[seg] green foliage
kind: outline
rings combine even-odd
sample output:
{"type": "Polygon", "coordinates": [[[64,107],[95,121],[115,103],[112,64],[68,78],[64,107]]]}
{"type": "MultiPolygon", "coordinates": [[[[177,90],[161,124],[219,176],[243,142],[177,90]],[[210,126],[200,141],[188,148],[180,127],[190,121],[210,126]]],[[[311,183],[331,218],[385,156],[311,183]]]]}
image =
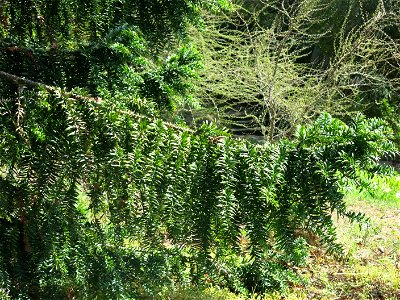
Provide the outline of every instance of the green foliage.
{"type": "MultiPolygon", "coordinates": [[[[51,85],[69,89],[80,88],[93,96],[120,98],[132,98],[141,97],[161,109],[172,110],[176,105],[190,104],[192,99],[188,95],[192,87],[191,81],[197,76],[197,71],[201,66],[199,54],[187,43],[187,28],[192,25],[200,26],[202,9],[215,12],[230,6],[228,1],[223,0],[213,1],[136,1],[114,0],[88,1],[72,0],[74,1],[35,1],[34,5],[26,1],[8,1],[0,5],[0,21],[3,25],[0,34],[0,68],[13,74],[51,85]]],[[[10,95],[17,91],[17,87],[3,86],[0,90],[2,94],[10,95]]]]}
{"type": "MultiPolygon", "coordinates": [[[[391,134],[384,122],[378,119],[367,120],[359,114],[349,125],[325,115],[317,120],[313,126],[299,128],[296,134],[297,142],[296,151],[289,153],[288,175],[286,183],[283,187],[284,196],[280,201],[297,203],[295,207],[295,218],[290,220],[297,225],[301,224],[308,230],[312,231],[321,236],[322,241],[335,246],[328,248],[333,252],[338,246],[334,244],[335,237],[334,228],[330,215],[335,210],[341,215],[347,216],[354,220],[359,220],[362,216],[347,211],[343,201],[343,195],[340,186],[343,180],[358,180],[360,170],[365,169],[369,171],[379,170],[378,159],[382,156],[394,156],[395,148],[392,142],[385,138],[391,134]],[[297,216],[302,216],[298,220],[297,216]]],[[[279,223],[280,227],[285,223],[279,223]]],[[[283,216],[287,212],[282,212],[283,216]]]]}
{"type": "Polygon", "coordinates": [[[221,8],[229,8],[229,1],[222,0],[214,1],[185,0],[163,1],[153,0],[143,1],[111,0],[89,1],[76,0],[68,1],[37,1],[33,4],[25,1],[10,0],[1,5],[0,10],[2,18],[1,20],[4,27],[1,38],[10,36],[20,43],[25,43],[27,39],[42,45],[46,42],[48,46],[74,42],[81,40],[90,40],[95,41],[102,37],[116,25],[126,23],[137,26],[154,41],[161,39],[165,41],[177,34],[182,36],[186,35],[186,29],[189,24],[195,24],[200,22],[200,10],[203,8],[216,11],[221,8]]]}
{"type": "Polygon", "coordinates": [[[119,104],[108,100],[100,104],[26,89],[18,98],[2,100],[0,119],[1,208],[0,247],[2,286],[9,290],[12,297],[57,299],[72,297],[98,299],[121,297],[134,297],[142,293],[157,293],[157,287],[179,283],[204,282],[204,274],[215,275],[218,282],[234,290],[279,288],[294,276],[289,266],[301,263],[305,253],[304,243],[298,237],[298,230],[316,232],[333,251],[335,234],[330,212],[336,211],[354,220],[360,217],[346,210],[340,188],[344,179],[357,179],[357,170],[375,168],[378,157],[392,153],[395,146],[386,138],[391,135],[380,120],[367,120],[359,115],[349,126],[325,114],[312,126],[299,128],[296,140],[258,146],[246,141],[234,140],[226,133],[211,125],[205,125],[194,133],[169,127],[163,122],[121,111],[119,104]],[[249,242],[247,249],[241,248],[237,239],[244,234],[249,242]],[[227,264],[228,272],[214,264],[219,261],[227,264]]]}
{"type": "Polygon", "coordinates": [[[387,121],[391,128],[393,129],[394,133],[395,142],[399,145],[400,145],[400,123],[398,119],[398,113],[399,109],[398,100],[396,101],[390,101],[386,99],[383,99],[377,103],[379,104],[380,115],[383,119],[387,121]]]}
{"type": "MultiPolygon", "coordinates": [[[[160,109],[172,110],[174,106],[186,104],[192,102],[187,95],[192,87],[191,82],[196,76],[196,71],[201,67],[199,55],[190,46],[180,46],[175,50],[171,50],[168,57],[163,61],[152,57],[151,50],[139,29],[125,24],[113,29],[101,41],[89,44],[79,45],[77,49],[60,49],[49,51],[38,48],[24,49],[5,42],[1,43],[4,48],[0,53],[2,59],[1,68],[15,74],[45,83],[52,84],[69,89],[79,88],[92,95],[104,98],[119,98],[120,105],[124,105],[129,109],[133,109],[131,101],[140,96],[152,106],[152,102],[160,109]]],[[[0,89],[4,95],[16,92],[16,87],[5,85],[0,89]]]]}
{"type": "MultiPolygon", "coordinates": [[[[307,253],[306,234],[316,234],[331,251],[340,252],[340,246],[335,243],[335,230],[331,216],[334,211],[358,221],[362,216],[348,211],[343,201],[342,187],[349,181],[358,179],[361,171],[377,170],[379,157],[386,157],[395,151],[390,132],[382,121],[358,116],[347,125],[325,113],[312,125],[298,128],[294,141],[283,140],[275,144],[254,145],[248,141],[234,139],[231,135],[211,124],[205,124],[195,130],[162,121],[160,117],[177,106],[191,103],[192,82],[201,66],[198,53],[187,41],[188,25],[201,23],[200,13],[203,8],[213,11],[229,6],[227,1],[126,1],[122,0],[74,1],[36,1],[34,6],[25,1],[7,1],[0,5],[1,28],[0,77],[0,291],[15,299],[94,299],[137,298],[146,294],[154,297],[167,287],[212,284],[224,286],[236,292],[284,288],[289,281],[296,281],[295,266],[303,264],[307,253]],[[31,80],[38,81],[51,86],[40,85],[31,80]]],[[[271,92],[268,99],[275,103],[271,92]]]]}

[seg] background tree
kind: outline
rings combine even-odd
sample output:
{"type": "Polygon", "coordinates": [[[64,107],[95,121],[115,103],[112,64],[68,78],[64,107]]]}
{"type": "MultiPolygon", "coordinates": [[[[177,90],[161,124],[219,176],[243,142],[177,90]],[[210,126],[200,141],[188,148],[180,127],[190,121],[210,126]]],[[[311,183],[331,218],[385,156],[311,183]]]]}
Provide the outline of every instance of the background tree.
{"type": "Polygon", "coordinates": [[[368,6],[362,1],[346,6],[346,15],[338,11],[338,2],[311,1],[259,1],[243,2],[244,7],[232,14],[209,19],[207,30],[199,34],[199,47],[206,58],[199,97],[211,107],[218,109],[218,115],[213,118],[231,127],[234,132],[255,133],[273,140],[288,134],[292,134],[295,127],[302,122],[306,123],[325,111],[344,118],[360,110],[372,116],[380,116],[384,105],[379,105],[381,99],[390,98],[393,107],[397,107],[398,91],[398,39],[397,34],[400,22],[395,7],[383,2],[368,6]],[[335,23],[327,22],[332,18],[336,18],[335,23]]]}
{"type": "Polygon", "coordinates": [[[243,11],[239,11],[225,18],[217,17],[210,22],[206,32],[200,34],[199,39],[203,41],[203,53],[206,58],[202,87],[200,97],[217,109],[220,118],[228,121],[239,132],[258,133],[271,141],[278,139],[293,132],[295,126],[307,120],[310,116],[321,112],[317,98],[317,71],[312,70],[309,65],[298,63],[316,38],[306,33],[307,27],[317,21],[312,18],[312,11],[305,2],[302,6],[292,10],[283,6],[272,22],[270,28],[265,28],[258,23],[259,15],[254,15],[250,20],[248,15],[242,16],[243,11]],[[286,29],[283,18],[291,17],[286,29]],[[220,71],[224,69],[222,77],[220,71]]]}

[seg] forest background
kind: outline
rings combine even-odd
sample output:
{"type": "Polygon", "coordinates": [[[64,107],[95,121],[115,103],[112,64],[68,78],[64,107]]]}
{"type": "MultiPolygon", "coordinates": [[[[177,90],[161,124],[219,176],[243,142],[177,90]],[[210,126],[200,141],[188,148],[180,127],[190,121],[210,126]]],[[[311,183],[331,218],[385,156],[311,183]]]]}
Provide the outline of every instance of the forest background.
{"type": "Polygon", "coordinates": [[[380,161],[395,159],[399,144],[400,6],[397,0],[380,0],[185,1],[65,0],[37,1],[5,0],[0,2],[0,139],[0,291],[12,299],[128,299],[159,296],[165,291],[187,286],[213,285],[240,294],[278,290],[298,280],[297,267],[305,263],[311,243],[318,241],[319,247],[339,257],[344,253],[338,241],[332,213],[365,223],[365,215],[349,210],[344,199],[345,190],[350,184],[369,189],[374,174],[390,172],[380,161]]]}

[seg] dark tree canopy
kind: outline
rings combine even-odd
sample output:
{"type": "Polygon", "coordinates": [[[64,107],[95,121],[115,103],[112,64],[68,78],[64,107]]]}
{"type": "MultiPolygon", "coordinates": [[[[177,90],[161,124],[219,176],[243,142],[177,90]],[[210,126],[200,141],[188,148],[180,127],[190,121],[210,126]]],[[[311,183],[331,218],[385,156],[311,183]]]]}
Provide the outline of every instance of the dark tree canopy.
{"type": "Polygon", "coordinates": [[[112,0],[87,1],[79,0],[56,0],[44,1],[22,0],[3,1],[1,6],[2,38],[10,37],[20,45],[28,43],[51,47],[68,46],[73,42],[80,44],[84,42],[101,40],[108,33],[116,27],[125,24],[137,27],[147,36],[166,41],[174,35],[186,36],[187,25],[199,23],[200,12],[203,8],[216,10],[228,5],[228,1],[220,0],[216,1],[180,0],[148,0],[144,1],[112,0]]]}
{"type": "Polygon", "coordinates": [[[121,0],[81,1],[60,1],[3,1],[0,10],[2,26],[0,32],[0,68],[19,76],[69,89],[82,88],[90,94],[105,97],[112,95],[139,96],[168,109],[174,108],[176,101],[185,103],[185,92],[190,85],[186,80],[192,78],[200,65],[199,58],[195,51],[185,44],[188,25],[200,25],[200,13],[202,9],[217,10],[228,6],[228,1],[125,1],[121,0]]]}

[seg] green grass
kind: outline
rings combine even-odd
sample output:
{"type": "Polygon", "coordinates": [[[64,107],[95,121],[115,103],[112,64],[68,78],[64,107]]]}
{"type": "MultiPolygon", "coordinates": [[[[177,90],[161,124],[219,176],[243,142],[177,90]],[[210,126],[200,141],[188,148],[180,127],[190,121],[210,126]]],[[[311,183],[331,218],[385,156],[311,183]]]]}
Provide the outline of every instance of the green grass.
{"type": "Polygon", "coordinates": [[[297,293],[285,294],[274,293],[265,295],[260,295],[254,294],[247,296],[241,295],[237,295],[233,293],[226,289],[219,289],[215,287],[211,287],[202,289],[193,287],[175,291],[171,291],[164,294],[159,300],[281,300],[283,296],[285,300],[307,299],[305,293],[301,291],[297,293]]]}
{"type": "Polygon", "coordinates": [[[347,199],[351,202],[361,201],[371,203],[382,207],[393,208],[400,208],[400,174],[390,176],[376,176],[370,180],[370,187],[368,191],[366,190],[361,192],[356,189],[356,187],[351,187],[348,191],[347,195],[347,199]]]}

